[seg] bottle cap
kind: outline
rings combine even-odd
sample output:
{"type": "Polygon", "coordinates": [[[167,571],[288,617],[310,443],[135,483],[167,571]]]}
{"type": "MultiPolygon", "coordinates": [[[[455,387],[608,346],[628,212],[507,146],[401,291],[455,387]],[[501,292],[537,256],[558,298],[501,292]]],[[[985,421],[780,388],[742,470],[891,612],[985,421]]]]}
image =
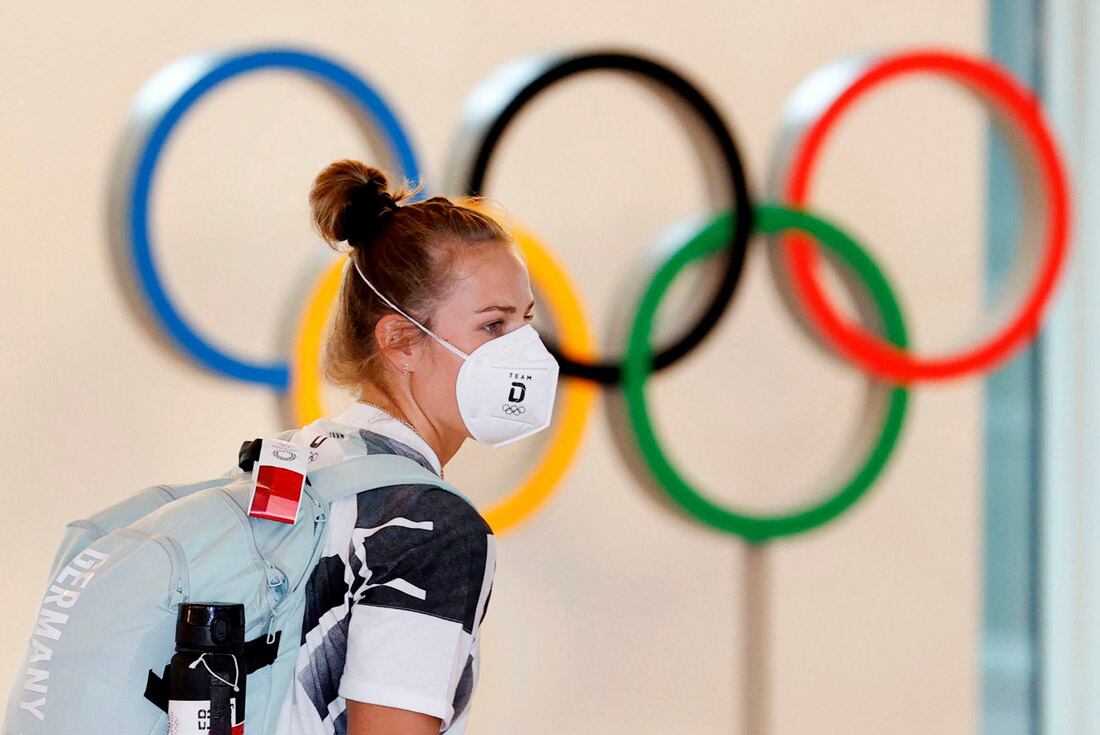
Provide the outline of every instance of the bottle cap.
{"type": "Polygon", "coordinates": [[[182,647],[214,651],[243,647],[245,626],[244,605],[237,603],[182,603],[179,607],[176,630],[176,639],[177,647],[182,647]]]}

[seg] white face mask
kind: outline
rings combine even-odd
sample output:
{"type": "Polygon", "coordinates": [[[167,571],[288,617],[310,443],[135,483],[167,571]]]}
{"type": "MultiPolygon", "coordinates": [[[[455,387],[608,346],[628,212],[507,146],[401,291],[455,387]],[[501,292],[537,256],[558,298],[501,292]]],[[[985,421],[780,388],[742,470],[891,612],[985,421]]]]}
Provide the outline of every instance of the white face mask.
{"type": "Polygon", "coordinates": [[[435,334],[403,311],[376,289],[352,260],[352,264],[363,280],[380,299],[462,360],[455,387],[460,414],[468,430],[475,440],[497,448],[535,434],[548,426],[551,420],[559,368],[556,361],[543,344],[534,328],[529,324],[482,344],[468,355],[435,334]]]}

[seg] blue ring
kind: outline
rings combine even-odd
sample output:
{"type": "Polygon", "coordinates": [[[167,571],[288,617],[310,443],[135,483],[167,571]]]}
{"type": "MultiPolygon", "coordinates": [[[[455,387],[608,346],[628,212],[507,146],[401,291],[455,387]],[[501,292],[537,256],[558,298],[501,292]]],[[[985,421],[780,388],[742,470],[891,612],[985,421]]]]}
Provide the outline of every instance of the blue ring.
{"type": "Polygon", "coordinates": [[[286,360],[262,364],[234,357],[206,340],[195,331],[171,303],[154,265],[148,215],[155,168],[168,138],[189,109],[205,94],[220,84],[242,74],[268,68],[286,69],[316,79],[342,95],[381,132],[401,176],[415,181],[420,179],[420,169],[410,141],[397,117],[381,96],[356,74],[336,62],[308,52],[289,49],[264,49],[228,55],[215,60],[214,65],[188,86],[157,119],[140,153],[129,198],[129,241],[138,284],[156,320],[180,349],[213,371],[242,381],[269,385],[282,392],[288,388],[289,366],[286,360]]]}

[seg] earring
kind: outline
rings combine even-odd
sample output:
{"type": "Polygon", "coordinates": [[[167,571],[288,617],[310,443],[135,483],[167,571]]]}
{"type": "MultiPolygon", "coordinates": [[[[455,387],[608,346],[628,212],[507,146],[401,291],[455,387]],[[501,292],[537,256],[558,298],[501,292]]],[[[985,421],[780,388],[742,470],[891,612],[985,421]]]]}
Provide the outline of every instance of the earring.
{"type": "Polygon", "coordinates": [[[407,362],[403,364],[402,371],[402,375],[406,376],[410,373],[407,362]]]}

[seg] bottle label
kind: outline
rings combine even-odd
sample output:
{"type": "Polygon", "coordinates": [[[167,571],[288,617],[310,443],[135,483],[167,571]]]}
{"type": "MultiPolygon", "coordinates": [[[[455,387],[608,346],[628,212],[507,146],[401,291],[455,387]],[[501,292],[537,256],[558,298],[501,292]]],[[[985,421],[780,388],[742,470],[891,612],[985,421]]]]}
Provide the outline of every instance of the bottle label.
{"type": "MultiPolygon", "coordinates": [[[[210,715],[211,704],[209,700],[169,700],[167,735],[209,735],[211,730],[210,715]]],[[[232,735],[244,735],[244,724],[243,716],[238,724],[237,719],[236,697],[230,699],[231,720],[233,720],[232,735]]]]}

